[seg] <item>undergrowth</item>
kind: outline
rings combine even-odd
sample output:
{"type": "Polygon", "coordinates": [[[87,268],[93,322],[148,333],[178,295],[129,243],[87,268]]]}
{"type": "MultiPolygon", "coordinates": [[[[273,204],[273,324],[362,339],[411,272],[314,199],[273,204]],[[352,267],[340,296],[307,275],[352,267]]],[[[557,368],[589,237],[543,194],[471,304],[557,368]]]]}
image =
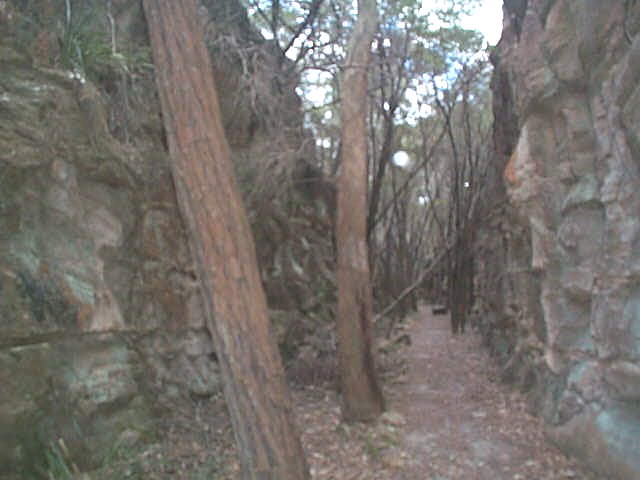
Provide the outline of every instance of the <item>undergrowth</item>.
{"type": "Polygon", "coordinates": [[[16,14],[13,24],[13,31],[18,44],[32,55],[35,60],[44,65],[68,70],[96,82],[120,73],[130,74],[137,70],[151,67],[150,52],[148,48],[139,48],[131,52],[127,51],[117,44],[117,26],[111,12],[110,1],[84,0],[12,0],[16,14]]]}

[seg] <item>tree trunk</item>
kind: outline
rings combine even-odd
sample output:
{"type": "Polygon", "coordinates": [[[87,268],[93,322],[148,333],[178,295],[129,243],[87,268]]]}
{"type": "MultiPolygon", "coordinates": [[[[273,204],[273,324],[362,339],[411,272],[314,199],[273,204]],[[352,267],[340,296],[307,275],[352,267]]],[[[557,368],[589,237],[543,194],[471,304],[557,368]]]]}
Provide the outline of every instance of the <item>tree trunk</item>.
{"type": "Polygon", "coordinates": [[[254,246],[248,221],[234,177],[228,145],[224,134],[209,54],[205,46],[201,27],[197,18],[195,0],[144,0],[156,68],[156,77],[172,161],[171,166],[180,206],[188,224],[192,250],[197,263],[209,328],[211,332],[223,375],[225,396],[232,421],[242,469],[242,478],[248,480],[299,480],[310,478],[292,416],[291,400],[285,382],[281,359],[270,332],[266,300],[259,276],[254,246]]]}
{"type": "Polygon", "coordinates": [[[342,79],[341,136],[341,168],[338,191],[337,232],[338,260],[338,348],[343,404],[343,418],[348,421],[372,421],[384,411],[384,400],[377,378],[372,345],[372,301],[366,232],[367,206],[367,138],[366,114],[367,102],[367,69],[371,56],[371,44],[375,32],[377,19],[376,0],[359,0],[358,19],[347,50],[347,57],[342,79]]]}
{"type": "Polygon", "coordinates": [[[376,225],[378,212],[383,183],[387,167],[391,159],[395,128],[393,121],[393,112],[390,112],[388,116],[384,118],[384,137],[377,168],[372,185],[368,210],[367,225],[367,238],[370,240],[376,225]]]}

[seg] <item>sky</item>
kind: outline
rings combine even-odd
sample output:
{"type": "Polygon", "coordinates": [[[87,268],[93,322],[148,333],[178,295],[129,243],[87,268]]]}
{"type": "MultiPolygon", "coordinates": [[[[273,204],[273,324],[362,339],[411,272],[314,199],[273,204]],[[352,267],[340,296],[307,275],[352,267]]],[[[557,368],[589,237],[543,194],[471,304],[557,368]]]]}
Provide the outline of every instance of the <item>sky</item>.
{"type": "Polygon", "coordinates": [[[502,28],[502,0],[481,0],[480,5],[471,16],[467,17],[463,22],[464,28],[474,29],[480,31],[490,45],[496,45],[500,37],[502,28]]]}
{"type": "MultiPolygon", "coordinates": [[[[463,27],[471,29],[475,29],[481,32],[490,45],[495,45],[499,40],[502,28],[502,6],[503,0],[479,0],[480,5],[475,10],[472,15],[463,20],[463,27]]],[[[421,10],[428,11],[433,4],[434,0],[423,0],[421,10]]],[[[265,38],[271,38],[272,34],[267,30],[263,28],[262,32],[265,38]]],[[[446,5],[448,0],[435,0],[436,1],[446,5]]],[[[250,14],[256,13],[252,9],[249,9],[250,14]]]]}
{"type": "MultiPolygon", "coordinates": [[[[502,9],[503,0],[481,0],[479,5],[471,15],[463,19],[462,24],[463,28],[474,29],[480,31],[489,45],[496,45],[500,38],[502,30],[502,20],[503,16],[502,9]]],[[[407,153],[403,151],[397,151],[393,158],[393,163],[397,166],[404,167],[410,163],[410,159],[407,153]]],[[[434,0],[423,0],[423,8],[428,8],[428,5],[434,0]]],[[[409,98],[409,102],[417,104],[417,97],[414,99],[409,98]]],[[[424,199],[420,203],[427,203],[424,199]]],[[[406,93],[411,94],[410,90],[406,93]]],[[[426,108],[426,105],[421,106],[426,108]]]]}
{"type": "MultiPolygon", "coordinates": [[[[496,45],[500,38],[502,29],[502,6],[503,0],[479,0],[478,5],[473,12],[462,20],[462,27],[470,29],[474,29],[482,33],[488,45],[496,45]]],[[[419,86],[415,89],[408,89],[407,94],[407,99],[414,108],[416,118],[430,115],[430,108],[426,105],[419,104],[419,96],[424,95],[419,86]]],[[[326,103],[326,89],[320,88],[312,88],[303,94],[302,90],[299,91],[300,95],[305,95],[307,100],[316,106],[320,106],[326,103]]],[[[422,0],[422,9],[426,13],[439,2],[444,6],[451,0],[422,0]]],[[[314,83],[319,80],[322,75],[326,75],[330,77],[330,73],[315,71],[308,71],[306,75],[311,75],[314,83]]],[[[402,156],[394,159],[394,163],[399,166],[407,165],[409,158],[402,156]]],[[[324,139],[319,139],[321,146],[324,139]]],[[[266,37],[269,32],[264,32],[266,37]]]]}

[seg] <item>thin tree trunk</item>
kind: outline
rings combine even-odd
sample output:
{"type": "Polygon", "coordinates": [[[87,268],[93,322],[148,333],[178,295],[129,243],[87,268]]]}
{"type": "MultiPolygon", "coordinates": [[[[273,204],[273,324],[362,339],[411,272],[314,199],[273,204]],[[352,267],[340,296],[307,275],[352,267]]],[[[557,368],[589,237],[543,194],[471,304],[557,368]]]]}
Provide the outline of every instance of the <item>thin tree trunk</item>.
{"type": "Polygon", "coordinates": [[[367,212],[367,132],[366,119],[367,97],[367,69],[371,56],[371,44],[375,32],[377,19],[376,0],[359,0],[358,20],[347,50],[347,57],[342,79],[341,142],[341,168],[338,193],[337,232],[338,258],[338,346],[343,405],[343,418],[348,421],[372,421],[384,411],[384,399],[378,382],[372,348],[372,296],[367,248],[366,228],[367,212]]]}
{"type": "Polygon", "coordinates": [[[392,117],[393,112],[384,120],[384,137],[376,172],[374,178],[371,189],[367,221],[367,239],[371,238],[376,222],[381,195],[383,181],[389,161],[390,163],[393,144],[395,130],[392,117]]]}
{"type": "Polygon", "coordinates": [[[195,0],[144,0],[156,68],[156,77],[172,161],[171,166],[180,206],[188,224],[192,249],[197,264],[207,316],[208,327],[211,332],[223,375],[225,396],[232,421],[242,469],[242,478],[246,480],[299,480],[310,478],[302,449],[292,418],[291,400],[285,383],[281,359],[270,331],[265,295],[260,280],[251,232],[234,176],[228,146],[222,126],[220,110],[209,57],[197,17],[195,0]]]}

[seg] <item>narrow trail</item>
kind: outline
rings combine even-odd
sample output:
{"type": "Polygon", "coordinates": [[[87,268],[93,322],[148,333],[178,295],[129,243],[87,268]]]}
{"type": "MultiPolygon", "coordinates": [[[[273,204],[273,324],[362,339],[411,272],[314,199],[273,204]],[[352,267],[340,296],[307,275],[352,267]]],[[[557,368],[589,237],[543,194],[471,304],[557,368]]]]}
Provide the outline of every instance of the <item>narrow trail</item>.
{"type": "Polygon", "coordinates": [[[525,398],[509,386],[500,383],[497,367],[481,344],[480,338],[474,333],[453,337],[451,333],[448,315],[434,315],[429,307],[423,307],[415,316],[409,331],[412,341],[406,352],[409,368],[407,381],[398,392],[398,406],[407,420],[407,448],[410,458],[402,480],[467,480],[592,479],[596,478],[574,464],[545,439],[541,421],[528,413],[525,398]]]}
{"type": "MultiPolygon", "coordinates": [[[[313,480],[603,480],[580,468],[545,439],[541,420],[529,415],[525,398],[510,386],[501,383],[499,369],[482,345],[479,336],[471,332],[457,337],[451,336],[448,316],[433,315],[430,308],[423,307],[398,328],[396,341],[410,335],[412,344],[407,346],[401,341],[388,342],[379,358],[389,409],[377,422],[348,424],[342,421],[339,395],[332,381],[294,384],[292,392],[295,413],[313,480]]],[[[150,445],[140,452],[135,467],[125,461],[91,478],[100,479],[121,479],[129,476],[121,473],[137,469],[146,480],[238,480],[240,467],[233,439],[233,431],[221,396],[175,407],[173,419],[167,421],[162,442],[150,445]]]]}

